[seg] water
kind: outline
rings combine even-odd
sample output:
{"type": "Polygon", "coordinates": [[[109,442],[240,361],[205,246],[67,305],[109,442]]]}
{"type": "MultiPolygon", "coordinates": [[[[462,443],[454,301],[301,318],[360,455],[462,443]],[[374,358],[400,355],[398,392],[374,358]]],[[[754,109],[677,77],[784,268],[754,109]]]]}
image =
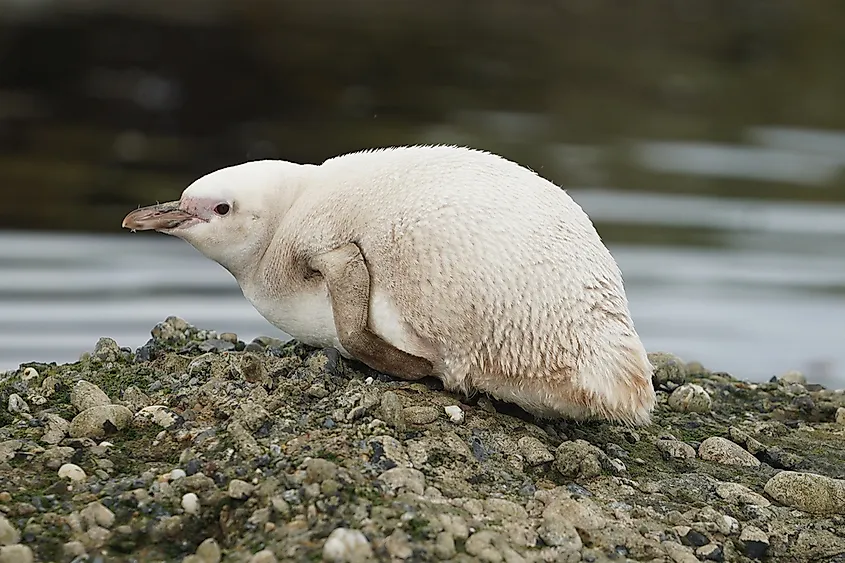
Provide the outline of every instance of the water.
{"type": "MultiPolygon", "coordinates": [[[[620,236],[607,242],[624,273],[632,314],[648,349],[672,351],[686,360],[699,360],[710,368],[759,382],[794,368],[804,371],[811,380],[837,387],[845,386],[845,266],[841,250],[845,241],[845,205],[788,202],[738,201],[699,196],[642,194],[606,189],[575,188],[568,191],[598,223],[600,229],[623,224],[631,231],[675,227],[707,227],[722,244],[710,247],[675,244],[629,244],[620,236]]],[[[179,240],[157,234],[70,235],[0,232],[0,369],[13,369],[25,361],[63,362],[75,360],[102,336],[114,337],[121,346],[137,347],[149,339],[149,329],[169,315],[177,315],[201,327],[237,333],[245,341],[262,334],[285,337],[247,304],[230,274],[179,240]]]]}

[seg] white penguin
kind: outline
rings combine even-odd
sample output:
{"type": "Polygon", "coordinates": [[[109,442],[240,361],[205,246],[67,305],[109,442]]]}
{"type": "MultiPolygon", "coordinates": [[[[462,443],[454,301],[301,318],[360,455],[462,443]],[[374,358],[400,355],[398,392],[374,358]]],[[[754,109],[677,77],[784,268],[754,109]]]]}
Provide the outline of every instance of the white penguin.
{"type": "Polygon", "coordinates": [[[270,323],[307,345],[336,348],[344,355],[399,378],[411,380],[431,375],[441,379],[446,389],[468,394],[480,390],[542,418],[601,418],[632,425],[648,424],[655,401],[651,365],[632,321],[620,271],[586,214],[562,189],[522,166],[488,152],[453,146],[411,146],[363,151],[331,158],[318,166],[276,160],[254,161],[217,170],[193,182],[177,201],[141,208],[126,215],[122,226],[134,230],[155,230],[181,238],[230,271],[247,299],[270,323]]]}

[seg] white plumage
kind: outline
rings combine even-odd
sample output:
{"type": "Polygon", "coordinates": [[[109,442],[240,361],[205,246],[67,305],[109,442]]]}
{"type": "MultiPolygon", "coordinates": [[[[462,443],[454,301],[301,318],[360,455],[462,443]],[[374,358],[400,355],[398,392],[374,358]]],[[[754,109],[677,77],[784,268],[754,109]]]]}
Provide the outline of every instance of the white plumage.
{"type": "Polygon", "coordinates": [[[428,359],[448,389],[469,392],[479,389],[543,417],[601,417],[633,424],[647,423],[654,404],[650,362],[632,322],[619,269],[584,211],[560,188],[524,167],[487,152],[448,146],[415,146],[365,151],[336,157],[318,166],[262,160],[222,169],[197,180],[183,192],[182,205],[191,209],[220,200],[232,203],[232,212],[223,217],[209,216],[187,228],[164,232],[180,236],[233,273],[248,300],[273,325],[309,345],[336,347],[347,356],[336,331],[326,283],[307,268],[307,258],[353,241],[360,249],[370,275],[369,327],[385,341],[405,352],[428,359]]]}

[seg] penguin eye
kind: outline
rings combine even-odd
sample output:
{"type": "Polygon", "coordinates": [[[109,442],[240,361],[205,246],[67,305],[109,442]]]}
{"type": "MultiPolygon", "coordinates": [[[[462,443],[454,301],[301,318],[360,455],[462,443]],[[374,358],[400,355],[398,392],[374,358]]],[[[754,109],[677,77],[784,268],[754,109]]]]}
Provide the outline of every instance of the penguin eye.
{"type": "Polygon", "coordinates": [[[217,214],[222,216],[228,214],[230,210],[230,205],[226,203],[219,203],[221,204],[217,204],[214,208],[214,212],[217,214]]]}

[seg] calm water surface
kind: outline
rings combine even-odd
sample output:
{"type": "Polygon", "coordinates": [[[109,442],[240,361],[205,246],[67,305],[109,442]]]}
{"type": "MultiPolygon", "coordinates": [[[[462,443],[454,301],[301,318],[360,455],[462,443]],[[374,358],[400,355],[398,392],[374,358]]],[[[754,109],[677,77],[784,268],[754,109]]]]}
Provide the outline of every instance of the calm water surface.
{"type": "MultiPolygon", "coordinates": [[[[698,196],[637,194],[606,189],[572,189],[568,191],[600,225],[641,225],[651,227],[703,227],[714,230],[725,244],[719,248],[626,244],[618,240],[607,243],[623,271],[635,322],[649,351],[666,350],[745,379],[762,381],[791,369],[803,370],[811,380],[838,387],[845,387],[845,309],[845,206],[753,201],[736,202],[698,196]]],[[[0,232],[0,370],[14,369],[24,361],[70,362],[92,348],[99,336],[113,336],[121,346],[137,347],[147,341],[151,327],[169,315],[177,315],[198,326],[237,333],[245,341],[259,335],[283,336],[249,305],[228,273],[179,240],[156,234],[67,235],[0,232]]]]}

